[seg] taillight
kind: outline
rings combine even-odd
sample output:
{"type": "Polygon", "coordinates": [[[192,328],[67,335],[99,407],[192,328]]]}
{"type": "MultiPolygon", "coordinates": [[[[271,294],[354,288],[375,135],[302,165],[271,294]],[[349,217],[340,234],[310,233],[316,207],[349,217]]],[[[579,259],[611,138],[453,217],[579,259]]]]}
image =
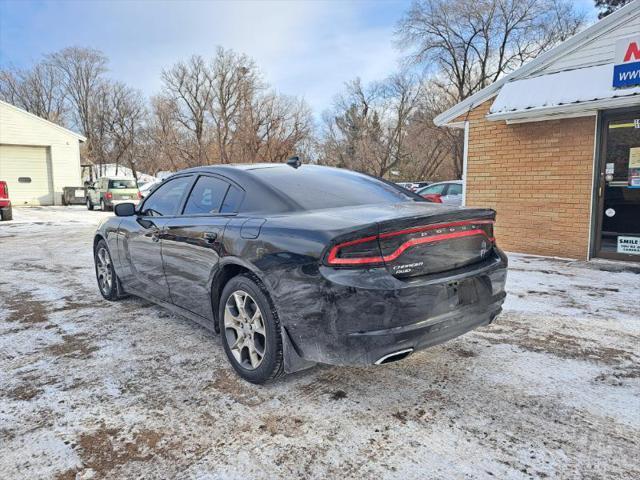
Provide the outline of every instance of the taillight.
{"type": "Polygon", "coordinates": [[[422,197],[429,201],[435,203],[442,203],[442,201],[441,194],[427,194],[422,197]]]}
{"type": "Polygon", "coordinates": [[[0,198],[8,198],[8,190],[7,185],[5,181],[0,181],[0,198]]]}
{"type": "Polygon", "coordinates": [[[111,192],[106,192],[105,194],[105,198],[108,199],[112,199],[113,196],[111,192]]]}
{"type": "Polygon", "coordinates": [[[327,264],[337,266],[349,266],[364,265],[383,264],[384,261],[380,251],[378,240],[379,236],[375,235],[338,244],[332,247],[327,258],[327,264]]]}
{"type": "Polygon", "coordinates": [[[451,222],[420,226],[401,230],[383,233],[337,244],[330,249],[326,262],[331,266],[374,266],[394,261],[408,249],[420,245],[467,237],[483,236],[493,245],[493,220],[465,220],[463,221],[451,222]],[[380,247],[382,242],[385,248],[380,247]]]}

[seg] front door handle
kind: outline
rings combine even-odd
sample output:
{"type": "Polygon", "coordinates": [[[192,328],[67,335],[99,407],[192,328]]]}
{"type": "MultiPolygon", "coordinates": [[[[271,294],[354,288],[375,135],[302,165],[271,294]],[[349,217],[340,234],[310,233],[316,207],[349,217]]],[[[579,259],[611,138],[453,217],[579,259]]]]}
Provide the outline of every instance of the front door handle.
{"type": "Polygon", "coordinates": [[[215,232],[204,232],[202,236],[206,243],[212,244],[213,243],[217,240],[217,233],[215,232]]]}
{"type": "Polygon", "coordinates": [[[161,233],[159,229],[156,229],[152,232],[151,237],[152,241],[154,242],[158,242],[160,239],[160,233],[161,233]]]}

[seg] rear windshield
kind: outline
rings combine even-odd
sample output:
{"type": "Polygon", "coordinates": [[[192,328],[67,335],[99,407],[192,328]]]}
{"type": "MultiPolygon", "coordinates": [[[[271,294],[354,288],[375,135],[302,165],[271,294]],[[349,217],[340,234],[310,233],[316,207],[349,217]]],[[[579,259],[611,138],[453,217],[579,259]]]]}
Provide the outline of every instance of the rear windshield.
{"type": "Polygon", "coordinates": [[[345,170],[310,166],[303,166],[297,169],[289,168],[270,168],[254,169],[252,173],[299,204],[302,208],[309,210],[371,204],[380,204],[397,203],[411,201],[421,201],[422,199],[401,188],[394,185],[388,184],[373,177],[345,170]]]}
{"type": "Polygon", "coordinates": [[[109,180],[109,183],[108,188],[111,189],[130,189],[137,188],[135,180],[115,180],[111,179],[113,180],[109,180]]]}

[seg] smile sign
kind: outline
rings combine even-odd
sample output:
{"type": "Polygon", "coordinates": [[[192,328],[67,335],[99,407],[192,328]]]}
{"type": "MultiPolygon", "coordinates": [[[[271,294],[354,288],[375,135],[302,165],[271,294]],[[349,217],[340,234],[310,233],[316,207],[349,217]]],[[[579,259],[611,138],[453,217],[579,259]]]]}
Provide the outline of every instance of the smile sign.
{"type": "Polygon", "coordinates": [[[616,52],[613,76],[613,88],[622,88],[640,85],[640,35],[619,40],[616,44],[616,52]]]}

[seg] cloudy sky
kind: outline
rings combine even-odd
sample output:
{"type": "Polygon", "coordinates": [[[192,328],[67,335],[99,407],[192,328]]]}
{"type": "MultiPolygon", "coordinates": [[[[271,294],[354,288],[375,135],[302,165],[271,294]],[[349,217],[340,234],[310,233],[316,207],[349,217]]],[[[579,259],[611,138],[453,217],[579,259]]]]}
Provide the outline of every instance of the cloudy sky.
{"type": "MultiPolygon", "coordinates": [[[[247,54],[255,59],[269,83],[280,92],[304,97],[317,113],[330,106],[333,97],[341,88],[343,83],[358,76],[366,80],[382,79],[396,68],[400,54],[393,44],[393,30],[398,20],[411,4],[410,0],[363,0],[351,1],[329,0],[271,1],[118,0],[50,1],[0,0],[0,65],[28,66],[46,53],[72,45],[93,47],[102,50],[110,59],[110,75],[150,94],[160,90],[160,70],[195,53],[210,57],[218,44],[247,54]]],[[[593,18],[593,0],[575,0],[593,18]]]]}

